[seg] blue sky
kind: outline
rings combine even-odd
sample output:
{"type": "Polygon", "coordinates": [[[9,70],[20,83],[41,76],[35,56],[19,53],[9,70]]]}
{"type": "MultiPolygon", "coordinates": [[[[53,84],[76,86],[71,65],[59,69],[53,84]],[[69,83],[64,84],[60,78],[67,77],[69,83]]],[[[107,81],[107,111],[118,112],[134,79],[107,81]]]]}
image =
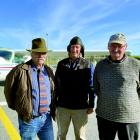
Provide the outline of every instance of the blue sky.
{"type": "Polygon", "coordinates": [[[128,50],[131,50],[133,55],[140,55],[140,15],[139,17],[140,9],[140,1],[138,0],[82,0],[19,0],[1,0],[0,7],[0,47],[4,47],[16,49],[24,49],[31,48],[31,40],[37,37],[41,37],[45,38],[48,43],[49,49],[54,50],[65,50],[70,40],[74,36],[79,36],[82,40],[85,46],[86,50],[106,50],[108,41],[110,36],[115,33],[120,32],[125,34],[127,38],[128,44],[128,50]]]}

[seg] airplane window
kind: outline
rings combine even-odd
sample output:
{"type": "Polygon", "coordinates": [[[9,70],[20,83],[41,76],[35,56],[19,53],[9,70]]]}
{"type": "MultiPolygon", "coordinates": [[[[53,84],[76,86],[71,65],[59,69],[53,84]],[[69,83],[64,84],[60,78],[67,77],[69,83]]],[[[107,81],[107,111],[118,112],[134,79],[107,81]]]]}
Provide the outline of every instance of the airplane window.
{"type": "Polygon", "coordinates": [[[7,60],[9,61],[10,60],[12,56],[12,52],[0,50],[0,57],[2,57],[7,60]]]}

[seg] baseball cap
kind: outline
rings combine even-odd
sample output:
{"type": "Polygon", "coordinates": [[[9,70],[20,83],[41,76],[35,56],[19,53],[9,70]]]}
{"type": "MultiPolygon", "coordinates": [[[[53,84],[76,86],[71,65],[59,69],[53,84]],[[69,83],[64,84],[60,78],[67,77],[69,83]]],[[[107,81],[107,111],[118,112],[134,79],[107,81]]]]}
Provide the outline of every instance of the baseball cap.
{"type": "Polygon", "coordinates": [[[117,43],[123,45],[124,45],[128,42],[126,42],[126,39],[124,35],[125,34],[119,33],[115,33],[117,34],[112,35],[109,40],[108,44],[117,43]]]}

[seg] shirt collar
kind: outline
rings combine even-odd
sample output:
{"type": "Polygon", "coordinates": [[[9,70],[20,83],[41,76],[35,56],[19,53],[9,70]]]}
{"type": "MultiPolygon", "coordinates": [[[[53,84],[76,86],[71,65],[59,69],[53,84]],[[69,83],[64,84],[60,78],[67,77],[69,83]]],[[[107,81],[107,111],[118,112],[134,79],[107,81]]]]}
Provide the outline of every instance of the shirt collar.
{"type": "Polygon", "coordinates": [[[74,60],[73,61],[70,57],[69,59],[69,62],[72,63],[76,63],[80,61],[80,58],[78,58],[74,60]]]}
{"type": "MultiPolygon", "coordinates": [[[[36,66],[37,65],[32,64],[31,67],[33,70],[33,71],[37,71],[38,70],[36,66]]],[[[44,64],[41,68],[41,71],[44,72],[45,70],[44,64]]]]}

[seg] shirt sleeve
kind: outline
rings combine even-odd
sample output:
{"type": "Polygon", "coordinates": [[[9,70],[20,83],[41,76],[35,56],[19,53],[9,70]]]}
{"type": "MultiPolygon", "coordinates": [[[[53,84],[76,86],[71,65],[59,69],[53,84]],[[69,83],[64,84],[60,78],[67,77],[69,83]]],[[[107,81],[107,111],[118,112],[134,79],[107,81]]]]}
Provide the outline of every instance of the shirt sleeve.
{"type": "Polygon", "coordinates": [[[95,100],[95,94],[93,88],[93,81],[94,69],[94,65],[92,64],[90,64],[90,74],[89,87],[89,108],[94,108],[95,100]]]}

